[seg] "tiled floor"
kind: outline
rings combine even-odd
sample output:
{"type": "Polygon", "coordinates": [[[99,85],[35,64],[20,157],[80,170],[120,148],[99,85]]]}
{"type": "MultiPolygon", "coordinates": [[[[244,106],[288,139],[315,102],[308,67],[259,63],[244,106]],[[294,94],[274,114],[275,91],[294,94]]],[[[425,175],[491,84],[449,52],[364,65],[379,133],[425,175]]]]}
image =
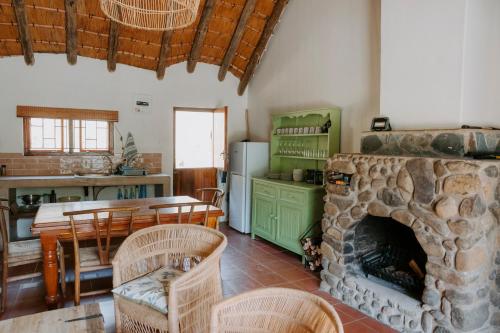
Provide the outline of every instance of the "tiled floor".
{"type": "MultiPolygon", "coordinates": [[[[308,291],[323,297],[335,307],[344,325],[345,333],[383,333],[395,331],[385,326],[337,300],[326,293],[318,291],[320,281],[319,274],[311,272],[303,268],[299,256],[284,250],[263,240],[252,240],[248,235],[243,235],[223,225],[221,229],[228,237],[228,246],[223,255],[222,262],[222,275],[224,296],[228,297],[249,290],[262,287],[276,286],[300,289],[308,291]]],[[[0,319],[5,319],[38,312],[46,310],[43,298],[44,290],[42,278],[38,277],[9,284],[8,293],[8,309],[0,319]]],[[[111,302],[112,298],[110,294],[82,298],[82,303],[100,302],[108,331],[111,332],[114,325],[113,320],[113,308],[111,302]]],[[[109,271],[97,275],[90,276],[88,281],[82,282],[82,289],[89,288],[97,289],[109,287],[111,283],[109,271]]],[[[69,290],[69,298],[64,302],[64,306],[72,306],[72,291],[69,290]]],[[[28,267],[31,271],[40,269],[39,264],[38,267],[28,267]]]]}

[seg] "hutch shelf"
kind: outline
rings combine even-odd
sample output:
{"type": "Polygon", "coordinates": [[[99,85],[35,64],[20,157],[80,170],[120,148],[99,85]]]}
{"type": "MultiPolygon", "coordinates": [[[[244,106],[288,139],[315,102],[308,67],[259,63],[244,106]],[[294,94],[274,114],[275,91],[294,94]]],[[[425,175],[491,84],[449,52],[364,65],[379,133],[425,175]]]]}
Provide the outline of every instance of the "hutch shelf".
{"type": "MultiPolygon", "coordinates": [[[[300,238],[310,226],[321,220],[323,212],[323,198],[325,191],[321,184],[309,184],[305,182],[299,182],[261,178],[254,178],[252,192],[252,237],[258,236],[303,256],[300,238]]],[[[323,170],[327,158],[340,151],[340,108],[302,111],[272,115],[272,121],[270,171],[275,174],[291,174],[294,169],[303,169],[305,174],[307,170],[323,170]]]]}

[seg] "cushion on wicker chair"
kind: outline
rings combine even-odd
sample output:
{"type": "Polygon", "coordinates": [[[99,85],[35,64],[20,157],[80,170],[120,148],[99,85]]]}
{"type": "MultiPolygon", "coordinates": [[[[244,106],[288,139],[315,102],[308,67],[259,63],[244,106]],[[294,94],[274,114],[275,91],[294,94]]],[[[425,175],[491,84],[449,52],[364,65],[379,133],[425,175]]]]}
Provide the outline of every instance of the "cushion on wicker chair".
{"type": "Polygon", "coordinates": [[[35,239],[31,240],[21,241],[10,242],[8,243],[9,249],[9,257],[13,257],[30,256],[30,257],[37,256],[42,257],[42,253],[41,244],[39,239],[35,239]]]}
{"type": "Polygon", "coordinates": [[[112,290],[114,294],[125,298],[135,303],[145,305],[164,314],[167,314],[168,308],[168,295],[169,283],[185,272],[172,268],[164,267],[146,275],[126,283],[112,290]]]}

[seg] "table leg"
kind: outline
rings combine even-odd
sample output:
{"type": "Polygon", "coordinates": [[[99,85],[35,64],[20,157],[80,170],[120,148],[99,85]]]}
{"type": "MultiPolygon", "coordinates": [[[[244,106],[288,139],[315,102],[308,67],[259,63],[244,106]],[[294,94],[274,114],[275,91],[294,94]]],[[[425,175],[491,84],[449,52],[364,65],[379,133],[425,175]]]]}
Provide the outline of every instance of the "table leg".
{"type": "Polygon", "coordinates": [[[58,282],[58,269],[57,246],[57,238],[55,234],[47,233],[41,233],[40,236],[43,254],[43,266],[44,278],[46,293],[45,300],[48,308],[51,309],[57,308],[58,298],[57,290],[58,282]]]}
{"type": "Polygon", "coordinates": [[[217,229],[218,225],[218,218],[216,217],[208,217],[207,227],[209,228],[216,229],[217,229]]]}

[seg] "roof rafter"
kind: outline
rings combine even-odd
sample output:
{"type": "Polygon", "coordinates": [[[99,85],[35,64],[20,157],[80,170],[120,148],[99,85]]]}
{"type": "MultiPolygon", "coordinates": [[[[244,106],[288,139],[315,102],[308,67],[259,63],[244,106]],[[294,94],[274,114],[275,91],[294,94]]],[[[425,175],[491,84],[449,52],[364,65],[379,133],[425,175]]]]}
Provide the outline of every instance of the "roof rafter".
{"type": "Polygon", "coordinates": [[[77,60],[77,0],[65,0],[65,10],[66,40],[66,47],[67,59],[68,63],[72,65],[76,64],[77,60]]]}
{"type": "Polygon", "coordinates": [[[28,26],[28,22],[24,0],[12,0],[18,27],[19,39],[22,49],[26,65],[33,65],[35,60],[34,59],[33,47],[31,35],[30,30],[28,26]]]}
{"type": "Polygon", "coordinates": [[[208,31],[208,25],[214,11],[215,4],[216,0],[206,0],[200,20],[197,29],[195,37],[188,60],[187,65],[187,69],[189,73],[193,73],[200,56],[201,51],[207,31],[208,31]]]}
{"type": "Polygon", "coordinates": [[[119,41],[119,24],[114,21],[110,21],[109,35],[108,40],[108,47],[107,66],[109,71],[112,72],[116,70],[117,54],[118,47],[119,41]]]}
{"type": "Polygon", "coordinates": [[[170,30],[163,32],[162,39],[157,68],[157,78],[160,80],[164,78],[166,69],[167,61],[167,55],[170,50],[170,44],[173,33],[173,30],[170,30]]]}
{"type": "Polygon", "coordinates": [[[233,60],[244,33],[246,25],[254,10],[257,0],[247,0],[240,16],[238,24],[234,32],[229,46],[226,52],[219,71],[218,78],[222,82],[225,78],[228,70],[233,60]]]}
{"type": "Polygon", "coordinates": [[[238,94],[241,96],[245,92],[246,88],[254,73],[266,48],[268,43],[279,20],[289,0],[278,0],[275,5],[272,13],[268,20],[262,33],[259,41],[249,61],[245,71],[241,78],[240,83],[238,89],[238,94]]]}

